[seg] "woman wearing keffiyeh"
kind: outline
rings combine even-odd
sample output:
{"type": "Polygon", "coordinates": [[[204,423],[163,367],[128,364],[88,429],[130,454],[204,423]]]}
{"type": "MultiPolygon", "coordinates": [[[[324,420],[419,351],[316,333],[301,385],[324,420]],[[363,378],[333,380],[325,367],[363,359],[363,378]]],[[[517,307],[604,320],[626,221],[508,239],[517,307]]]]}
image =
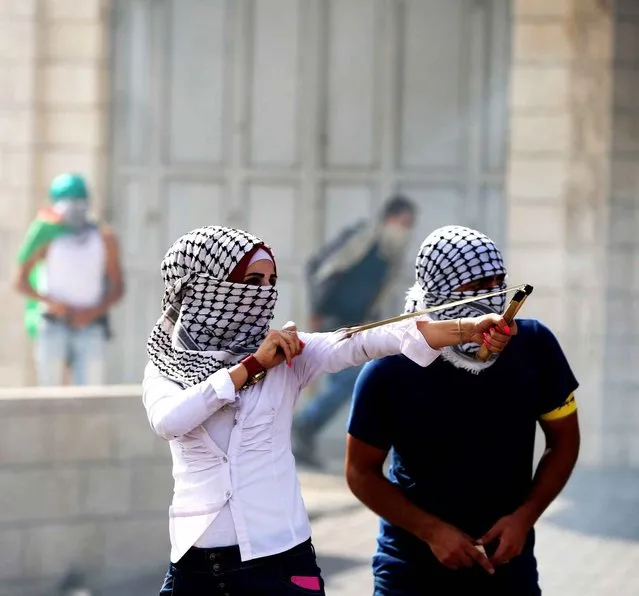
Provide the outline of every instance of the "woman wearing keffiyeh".
{"type": "Polygon", "coordinates": [[[292,323],[283,330],[270,329],[277,297],[277,271],[272,250],[258,238],[241,230],[212,226],[195,230],[177,240],[163,259],[161,270],[165,286],[161,316],[148,339],[149,360],[143,382],[144,402],[152,429],[169,442],[173,459],[175,486],[170,515],[171,563],[160,594],[177,596],[219,593],[268,596],[283,596],[304,593],[324,595],[324,588],[310,538],[310,528],[295,469],[290,440],[293,409],[301,390],[322,373],[332,373],[384,356],[402,353],[418,367],[427,367],[438,357],[439,349],[461,342],[486,342],[492,352],[500,352],[510,339],[500,316],[496,314],[458,321],[411,320],[366,331],[344,341],[341,333],[298,333],[292,323]]]}
{"type": "MultiPolygon", "coordinates": [[[[352,492],[381,518],[377,552],[374,556],[375,596],[486,594],[493,596],[541,596],[534,550],[534,523],[563,488],[575,464],[579,449],[579,431],[574,394],[578,384],[554,334],[538,320],[520,319],[516,325],[519,331],[505,350],[484,363],[476,359],[477,346],[467,342],[441,348],[442,357],[427,368],[419,368],[403,356],[391,356],[366,365],[357,382],[348,429],[346,475],[352,492]],[[532,478],[536,423],[540,424],[546,436],[546,451],[532,478]],[[388,479],[383,474],[383,464],[392,449],[392,465],[388,479]]],[[[425,239],[416,260],[416,283],[408,292],[405,309],[409,312],[469,297],[478,297],[505,288],[506,271],[500,251],[486,234],[460,226],[447,226],[436,230],[425,239]]],[[[436,311],[431,316],[443,322],[487,312],[504,312],[504,295],[485,298],[467,305],[436,311]]]]}

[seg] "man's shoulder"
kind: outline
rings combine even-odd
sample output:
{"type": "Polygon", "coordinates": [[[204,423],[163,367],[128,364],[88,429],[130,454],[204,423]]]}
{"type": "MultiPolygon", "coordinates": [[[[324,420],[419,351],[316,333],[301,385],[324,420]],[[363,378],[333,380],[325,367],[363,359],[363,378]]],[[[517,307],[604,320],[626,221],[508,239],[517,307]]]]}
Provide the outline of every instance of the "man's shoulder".
{"type": "Polygon", "coordinates": [[[540,338],[554,337],[553,333],[548,326],[539,320],[534,318],[527,318],[523,319],[517,319],[518,332],[518,336],[525,338],[535,337],[540,338]]]}
{"type": "Polygon", "coordinates": [[[402,354],[383,357],[379,359],[373,360],[366,364],[365,369],[369,374],[373,374],[379,378],[386,376],[394,376],[398,374],[404,375],[411,372],[416,372],[425,370],[425,368],[421,367],[402,354]]]}
{"type": "Polygon", "coordinates": [[[102,237],[106,242],[117,242],[117,236],[115,232],[111,226],[105,223],[95,224],[97,230],[102,237]]]}

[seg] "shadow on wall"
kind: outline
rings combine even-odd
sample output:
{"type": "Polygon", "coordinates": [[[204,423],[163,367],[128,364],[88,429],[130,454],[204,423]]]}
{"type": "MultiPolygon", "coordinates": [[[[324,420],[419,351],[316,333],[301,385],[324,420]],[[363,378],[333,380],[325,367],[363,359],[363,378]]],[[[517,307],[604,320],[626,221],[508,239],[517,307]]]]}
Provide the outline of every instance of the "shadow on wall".
{"type": "Polygon", "coordinates": [[[567,506],[554,513],[547,514],[544,518],[545,522],[574,532],[602,538],[634,541],[639,542],[639,471],[627,468],[579,468],[575,473],[562,494],[562,500],[567,501],[567,506]]]}

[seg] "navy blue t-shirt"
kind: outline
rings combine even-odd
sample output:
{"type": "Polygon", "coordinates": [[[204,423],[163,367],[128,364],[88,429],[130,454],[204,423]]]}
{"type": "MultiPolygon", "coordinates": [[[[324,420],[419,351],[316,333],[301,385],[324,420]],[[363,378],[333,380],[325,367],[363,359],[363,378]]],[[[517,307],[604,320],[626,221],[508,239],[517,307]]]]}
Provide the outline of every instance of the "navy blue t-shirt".
{"type": "MultiPolygon", "coordinates": [[[[528,496],[532,481],[536,422],[541,416],[562,406],[578,385],[558,341],[549,329],[536,320],[518,320],[518,332],[494,365],[477,375],[457,368],[441,358],[424,369],[403,356],[393,356],[368,363],[358,378],[348,425],[348,433],[363,442],[383,450],[392,449],[392,462],[389,477],[413,503],[475,538],[481,537],[500,518],[514,511],[528,496]]],[[[431,581],[447,581],[441,578],[462,577],[467,570],[451,572],[437,561],[427,545],[409,533],[381,520],[374,566],[377,582],[389,574],[411,585],[413,572],[418,573],[424,595],[431,581]]],[[[538,582],[533,551],[534,535],[531,531],[527,547],[521,557],[498,569],[496,574],[519,574],[524,585],[538,582]]],[[[489,577],[483,569],[468,570],[480,577],[489,577]]]]}

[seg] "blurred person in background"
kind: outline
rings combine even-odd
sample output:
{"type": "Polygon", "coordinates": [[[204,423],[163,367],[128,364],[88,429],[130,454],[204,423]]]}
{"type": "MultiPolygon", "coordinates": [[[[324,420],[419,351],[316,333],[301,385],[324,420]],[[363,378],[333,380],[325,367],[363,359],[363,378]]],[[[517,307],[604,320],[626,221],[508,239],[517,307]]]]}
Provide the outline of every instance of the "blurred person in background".
{"type": "MultiPolygon", "coordinates": [[[[348,428],[346,474],[351,491],[381,519],[377,551],[374,556],[375,596],[486,594],[493,596],[540,596],[533,525],[566,485],[578,458],[580,436],[574,393],[579,385],[557,340],[551,331],[536,319],[519,319],[518,332],[505,351],[483,363],[476,358],[477,346],[466,344],[443,348],[441,357],[428,368],[418,368],[401,356],[391,356],[366,365],[357,382],[348,428]],[[545,433],[546,449],[533,477],[534,444],[537,422],[545,433]],[[393,458],[389,478],[384,475],[383,466],[390,450],[393,458]]],[[[416,283],[409,291],[404,310],[411,312],[505,288],[506,271],[500,251],[488,237],[467,227],[449,226],[434,231],[423,243],[416,262],[416,283]]],[[[433,319],[446,320],[505,310],[506,297],[502,295],[432,313],[433,319]]]]}
{"type": "Polygon", "coordinates": [[[143,400],[152,429],[168,442],[173,459],[174,491],[170,513],[171,561],[160,596],[191,596],[221,594],[252,596],[284,596],[298,594],[325,594],[311,539],[311,532],[291,449],[291,428],[294,406],[303,388],[323,373],[335,373],[385,355],[402,353],[418,366],[428,366],[439,356],[439,348],[463,341],[486,342],[491,351],[500,351],[509,341],[502,318],[494,314],[465,321],[462,328],[454,321],[437,322],[414,319],[364,331],[346,340],[341,333],[298,333],[293,323],[278,331],[270,328],[277,297],[277,270],[273,253],[260,239],[242,230],[212,226],[192,231],[177,240],[164,257],[161,268],[165,287],[161,316],[150,334],[147,346],[149,361],[144,373],[143,400]],[[486,341],[483,334],[497,325],[500,330],[486,341]]]}
{"type": "MultiPolygon", "coordinates": [[[[401,271],[402,263],[415,221],[416,211],[414,203],[402,196],[395,196],[386,203],[379,219],[369,222],[361,222],[345,230],[309,260],[308,269],[309,295],[311,310],[311,325],[315,331],[327,331],[359,324],[380,318],[382,309],[401,271]]],[[[350,368],[325,378],[321,388],[297,414],[294,426],[294,452],[299,462],[315,467],[322,467],[316,448],[316,437],[351,397],[359,368],[350,368]]]]}
{"type": "Polygon", "coordinates": [[[28,230],[18,254],[19,269],[16,284],[17,290],[27,297],[25,312],[25,325],[28,335],[35,341],[35,358],[38,381],[41,386],[62,385],[67,372],[73,385],[96,385],[104,383],[104,372],[106,343],[109,336],[108,312],[123,296],[123,281],[117,239],[109,227],[95,222],[89,216],[89,193],[84,178],[76,174],[66,173],[55,178],[50,187],[51,205],[40,210],[28,230]]]}

